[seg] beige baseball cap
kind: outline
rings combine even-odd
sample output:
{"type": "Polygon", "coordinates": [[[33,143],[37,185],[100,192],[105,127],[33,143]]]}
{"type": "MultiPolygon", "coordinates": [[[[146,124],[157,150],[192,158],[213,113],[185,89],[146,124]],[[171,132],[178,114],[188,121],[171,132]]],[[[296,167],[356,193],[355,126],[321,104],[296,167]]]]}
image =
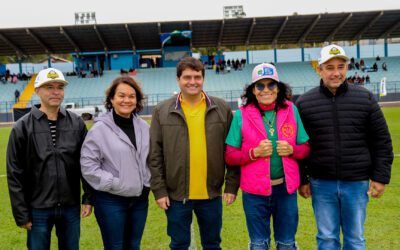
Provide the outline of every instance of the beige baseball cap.
{"type": "Polygon", "coordinates": [[[41,70],[38,74],[34,83],[34,87],[35,89],[40,87],[50,82],[57,82],[62,83],[65,85],[69,84],[68,83],[65,79],[63,74],[60,70],[53,68],[46,68],[48,69],[41,70]]]}
{"type": "Polygon", "coordinates": [[[321,48],[320,57],[318,60],[318,64],[320,65],[332,59],[333,58],[341,58],[345,60],[347,63],[349,60],[349,58],[347,57],[345,52],[343,48],[337,45],[333,44],[321,48]]]}

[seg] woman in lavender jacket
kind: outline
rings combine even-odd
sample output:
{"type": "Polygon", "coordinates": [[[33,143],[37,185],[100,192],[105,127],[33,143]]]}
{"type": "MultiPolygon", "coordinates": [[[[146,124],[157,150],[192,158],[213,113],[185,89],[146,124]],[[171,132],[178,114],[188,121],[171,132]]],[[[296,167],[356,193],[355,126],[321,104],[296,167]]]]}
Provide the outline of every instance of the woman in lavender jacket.
{"type": "Polygon", "coordinates": [[[140,243],[144,229],[148,210],[148,200],[150,181],[150,174],[147,162],[149,150],[149,125],[137,115],[143,109],[143,94],[138,84],[131,77],[123,76],[115,79],[107,90],[105,105],[108,112],[95,119],[93,127],[88,133],[81,150],[81,162],[82,174],[86,181],[96,190],[95,195],[94,213],[100,228],[105,249],[140,249],[140,243]]]}

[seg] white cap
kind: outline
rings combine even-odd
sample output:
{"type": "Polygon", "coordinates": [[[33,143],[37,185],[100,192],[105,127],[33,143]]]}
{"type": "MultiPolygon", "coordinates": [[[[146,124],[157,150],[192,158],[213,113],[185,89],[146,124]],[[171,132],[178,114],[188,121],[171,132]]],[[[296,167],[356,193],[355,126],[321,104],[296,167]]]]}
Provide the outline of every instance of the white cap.
{"type": "Polygon", "coordinates": [[[341,58],[345,60],[347,63],[349,60],[349,58],[347,57],[345,52],[343,48],[337,45],[333,44],[321,48],[320,57],[318,60],[318,64],[320,65],[328,61],[333,58],[341,58]]]}
{"type": "Polygon", "coordinates": [[[41,70],[38,74],[34,83],[34,87],[35,89],[40,87],[45,84],[51,82],[57,82],[62,83],[65,85],[69,84],[68,83],[65,79],[63,74],[60,70],[53,68],[46,68],[48,69],[41,70]]]}

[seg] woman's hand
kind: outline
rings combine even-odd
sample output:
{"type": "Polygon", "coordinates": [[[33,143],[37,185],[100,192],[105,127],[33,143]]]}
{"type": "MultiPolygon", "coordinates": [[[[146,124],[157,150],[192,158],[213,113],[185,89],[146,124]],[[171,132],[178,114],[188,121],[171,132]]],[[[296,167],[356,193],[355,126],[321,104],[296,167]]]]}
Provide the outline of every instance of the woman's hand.
{"type": "Polygon", "coordinates": [[[282,157],[283,156],[288,156],[292,154],[293,154],[293,147],[286,141],[278,140],[277,143],[277,151],[278,155],[282,157]]]}
{"type": "Polygon", "coordinates": [[[266,139],[262,140],[261,140],[259,144],[255,149],[254,147],[254,156],[259,157],[267,157],[271,155],[273,151],[272,143],[270,140],[266,139]]]}
{"type": "Polygon", "coordinates": [[[84,218],[90,216],[92,212],[92,206],[87,204],[83,204],[81,207],[81,214],[82,218],[84,218]]]}

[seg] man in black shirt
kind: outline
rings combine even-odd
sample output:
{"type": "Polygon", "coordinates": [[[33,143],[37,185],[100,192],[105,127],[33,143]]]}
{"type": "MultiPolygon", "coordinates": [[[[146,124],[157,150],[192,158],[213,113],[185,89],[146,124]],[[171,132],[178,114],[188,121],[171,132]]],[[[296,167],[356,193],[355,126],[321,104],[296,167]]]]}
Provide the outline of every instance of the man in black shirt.
{"type": "MultiPolygon", "coordinates": [[[[49,68],[39,72],[34,85],[36,94],[40,97],[41,105],[33,106],[30,112],[16,122],[11,132],[7,150],[7,174],[9,191],[14,218],[18,226],[27,229],[28,235],[27,245],[28,249],[50,249],[51,232],[54,225],[57,232],[59,249],[79,249],[80,225],[80,193],[81,189],[80,150],[87,131],[83,120],[78,116],[60,107],[64,97],[64,88],[67,84],[62,73],[58,69],[49,68]]],[[[83,187],[85,191],[82,202],[82,217],[90,216],[91,212],[90,198],[88,194],[90,187],[83,181],[83,187]]]]}

